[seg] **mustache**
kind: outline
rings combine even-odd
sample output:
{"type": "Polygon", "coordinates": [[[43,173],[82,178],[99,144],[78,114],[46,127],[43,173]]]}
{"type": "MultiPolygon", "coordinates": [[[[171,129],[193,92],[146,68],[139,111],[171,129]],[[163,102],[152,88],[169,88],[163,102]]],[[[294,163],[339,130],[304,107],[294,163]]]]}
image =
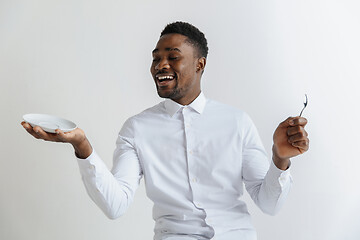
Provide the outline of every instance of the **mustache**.
{"type": "Polygon", "coordinates": [[[155,75],[160,74],[165,74],[170,73],[174,74],[174,76],[178,75],[176,73],[163,70],[158,70],[160,71],[157,71],[155,75]]]}

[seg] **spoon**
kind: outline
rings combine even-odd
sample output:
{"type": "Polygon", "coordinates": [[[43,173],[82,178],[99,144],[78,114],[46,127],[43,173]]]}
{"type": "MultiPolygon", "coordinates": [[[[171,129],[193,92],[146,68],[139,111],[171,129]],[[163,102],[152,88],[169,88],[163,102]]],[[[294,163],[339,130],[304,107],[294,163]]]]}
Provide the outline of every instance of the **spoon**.
{"type": "Polygon", "coordinates": [[[301,117],[302,114],[308,103],[308,98],[306,94],[305,95],[304,102],[304,106],[302,110],[301,111],[299,116],[301,117]]]}

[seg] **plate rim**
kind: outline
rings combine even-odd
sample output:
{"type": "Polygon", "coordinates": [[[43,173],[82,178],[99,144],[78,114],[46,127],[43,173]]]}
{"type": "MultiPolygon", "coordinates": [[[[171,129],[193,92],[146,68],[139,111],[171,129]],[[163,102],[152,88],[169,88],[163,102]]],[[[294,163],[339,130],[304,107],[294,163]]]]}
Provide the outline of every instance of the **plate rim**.
{"type": "Polygon", "coordinates": [[[44,127],[37,124],[28,119],[25,119],[32,115],[39,116],[45,116],[57,119],[64,120],[69,123],[74,125],[74,127],[72,128],[58,128],[64,132],[69,132],[77,128],[77,124],[70,120],[60,117],[59,117],[55,115],[39,113],[28,113],[23,115],[23,120],[31,125],[37,126],[41,127],[44,131],[52,133],[55,133],[55,131],[57,128],[56,129],[44,127]]]}

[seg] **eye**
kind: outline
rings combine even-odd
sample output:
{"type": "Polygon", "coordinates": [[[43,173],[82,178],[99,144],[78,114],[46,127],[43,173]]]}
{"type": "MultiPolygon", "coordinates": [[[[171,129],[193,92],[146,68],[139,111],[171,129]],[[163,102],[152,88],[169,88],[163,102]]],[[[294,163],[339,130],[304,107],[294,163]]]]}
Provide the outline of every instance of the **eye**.
{"type": "Polygon", "coordinates": [[[177,56],[169,56],[169,60],[176,60],[180,57],[177,56]]]}

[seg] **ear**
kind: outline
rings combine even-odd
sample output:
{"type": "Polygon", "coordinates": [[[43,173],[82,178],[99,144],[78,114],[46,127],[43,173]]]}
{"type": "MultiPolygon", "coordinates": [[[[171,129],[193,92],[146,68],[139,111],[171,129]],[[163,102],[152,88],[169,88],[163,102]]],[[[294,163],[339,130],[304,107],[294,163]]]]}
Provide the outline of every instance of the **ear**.
{"type": "Polygon", "coordinates": [[[196,68],[197,66],[196,72],[201,72],[201,74],[204,70],[206,63],[206,58],[204,57],[202,57],[197,60],[196,68]]]}

